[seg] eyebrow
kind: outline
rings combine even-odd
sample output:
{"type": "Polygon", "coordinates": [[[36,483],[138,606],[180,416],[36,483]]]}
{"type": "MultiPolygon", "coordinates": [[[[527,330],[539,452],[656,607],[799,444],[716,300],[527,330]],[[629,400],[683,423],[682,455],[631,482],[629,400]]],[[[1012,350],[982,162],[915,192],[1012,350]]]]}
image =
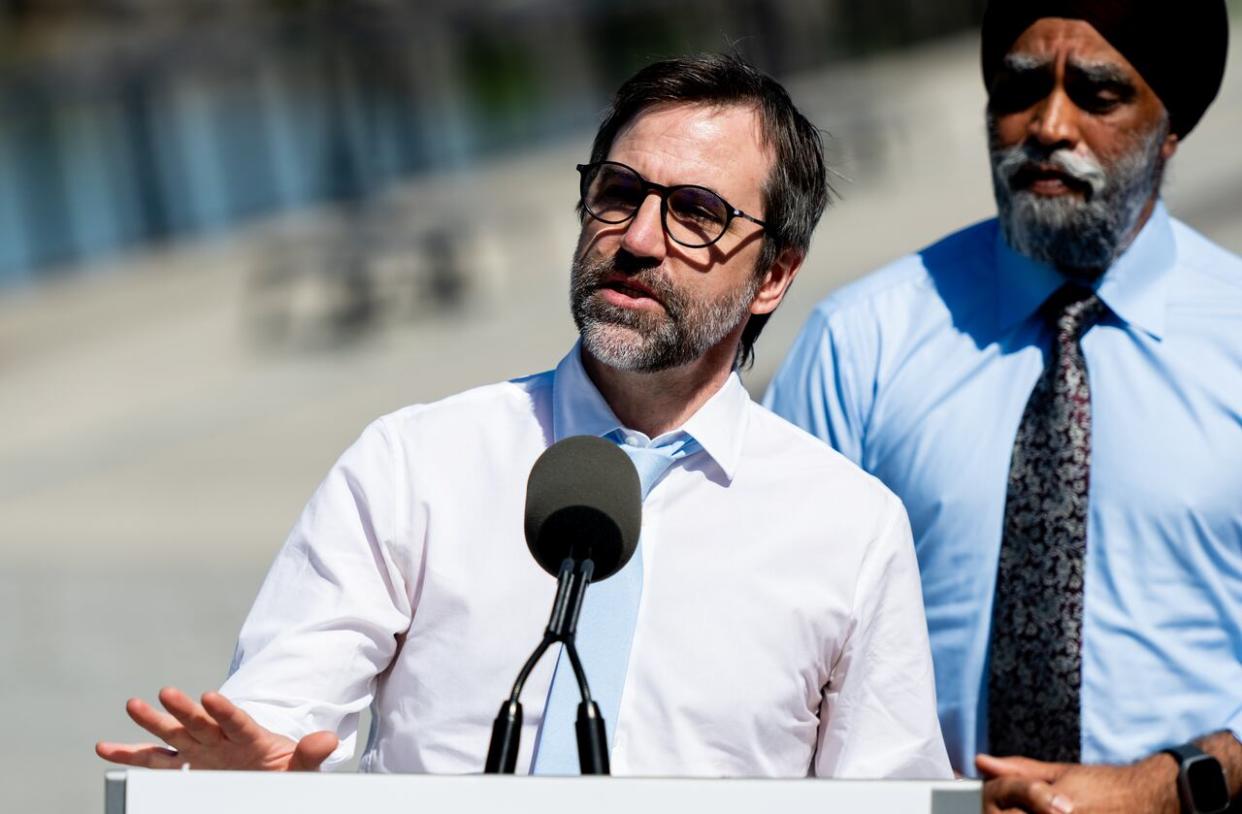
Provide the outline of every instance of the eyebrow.
{"type": "Polygon", "coordinates": [[[1041,70],[1051,65],[1051,59],[1024,54],[1008,54],[1003,58],[1002,63],[1003,68],[1013,73],[1026,73],[1041,70]]]}
{"type": "MultiPolygon", "coordinates": [[[[716,189],[706,184],[693,182],[676,182],[678,183],[656,185],[664,188],[689,187],[705,190],[715,195],[720,198],[732,208],[736,208],[733,204],[729,203],[723,194],[716,189]]],[[[645,179],[645,176],[639,176],[645,179]]],[[[649,181],[647,183],[654,183],[649,181]]]]}
{"type": "Polygon", "coordinates": [[[1074,71],[1093,84],[1112,85],[1127,87],[1133,87],[1134,83],[1130,76],[1118,66],[1112,63],[1100,62],[1084,62],[1076,60],[1070,60],[1069,67],[1074,71]]]}
{"type": "MultiPolygon", "coordinates": [[[[1072,59],[1067,62],[1070,69],[1088,81],[1097,84],[1108,84],[1129,87],[1134,85],[1133,80],[1120,66],[1110,62],[1095,62],[1072,59]]],[[[1010,54],[1005,56],[1002,62],[1003,68],[1014,74],[1021,74],[1041,71],[1049,68],[1052,63],[1051,59],[1024,54],[1010,54]]]]}

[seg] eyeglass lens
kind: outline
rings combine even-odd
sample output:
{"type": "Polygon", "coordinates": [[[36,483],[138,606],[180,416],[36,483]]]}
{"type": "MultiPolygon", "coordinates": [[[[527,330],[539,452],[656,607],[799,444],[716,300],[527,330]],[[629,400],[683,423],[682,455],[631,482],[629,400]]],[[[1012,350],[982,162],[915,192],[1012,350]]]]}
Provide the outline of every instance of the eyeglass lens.
{"type": "MultiPolygon", "coordinates": [[[[699,247],[711,244],[721,236],[729,220],[729,207],[719,196],[707,189],[691,186],[681,186],[668,191],[665,201],[667,216],[664,220],[664,228],[674,240],[689,247],[699,247]]],[[[637,173],[625,167],[613,164],[596,165],[585,181],[583,199],[584,206],[592,216],[606,223],[621,223],[633,217],[645,197],[646,183],[637,173]]]]}

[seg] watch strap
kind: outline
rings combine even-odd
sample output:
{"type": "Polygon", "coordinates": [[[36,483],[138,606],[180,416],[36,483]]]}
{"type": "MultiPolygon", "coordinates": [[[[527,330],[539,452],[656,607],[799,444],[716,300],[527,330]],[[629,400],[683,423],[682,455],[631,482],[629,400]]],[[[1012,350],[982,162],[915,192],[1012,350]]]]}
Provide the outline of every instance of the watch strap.
{"type": "Polygon", "coordinates": [[[1162,750],[1162,753],[1170,754],[1178,761],[1179,767],[1179,772],[1183,763],[1194,758],[1199,757],[1206,756],[1205,752],[1198,748],[1195,744],[1189,742],[1181,745],[1168,747],[1162,750]]]}

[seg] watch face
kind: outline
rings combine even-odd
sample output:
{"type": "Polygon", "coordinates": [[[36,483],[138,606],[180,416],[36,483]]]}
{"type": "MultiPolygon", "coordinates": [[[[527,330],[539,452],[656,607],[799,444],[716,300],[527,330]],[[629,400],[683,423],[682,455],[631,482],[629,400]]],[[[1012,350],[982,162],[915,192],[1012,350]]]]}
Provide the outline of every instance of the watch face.
{"type": "Polygon", "coordinates": [[[1187,782],[1193,798],[1195,810],[1201,812],[1223,812],[1230,803],[1228,791],[1220,764],[1214,757],[1203,755],[1187,762],[1184,766],[1187,782]]]}

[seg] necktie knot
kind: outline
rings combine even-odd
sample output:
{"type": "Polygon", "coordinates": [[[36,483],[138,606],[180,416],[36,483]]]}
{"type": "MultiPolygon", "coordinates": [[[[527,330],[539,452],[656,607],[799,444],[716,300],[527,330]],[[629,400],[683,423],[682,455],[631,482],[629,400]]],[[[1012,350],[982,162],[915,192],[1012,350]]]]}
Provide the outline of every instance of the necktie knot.
{"type": "Polygon", "coordinates": [[[631,438],[621,431],[616,431],[608,436],[615,441],[633,462],[639,475],[642,487],[642,495],[644,499],[655,485],[673,465],[678,460],[698,450],[700,447],[693,437],[685,433],[681,433],[657,444],[643,444],[641,438],[631,438]]]}
{"type": "Polygon", "coordinates": [[[1108,313],[1108,308],[1093,290],[1075,283],[1067,283],[1057,290],[1045,303],[1042,310],[1045,317],[1054,329],[1059,340],[1076,342],[1108,313]]]}

